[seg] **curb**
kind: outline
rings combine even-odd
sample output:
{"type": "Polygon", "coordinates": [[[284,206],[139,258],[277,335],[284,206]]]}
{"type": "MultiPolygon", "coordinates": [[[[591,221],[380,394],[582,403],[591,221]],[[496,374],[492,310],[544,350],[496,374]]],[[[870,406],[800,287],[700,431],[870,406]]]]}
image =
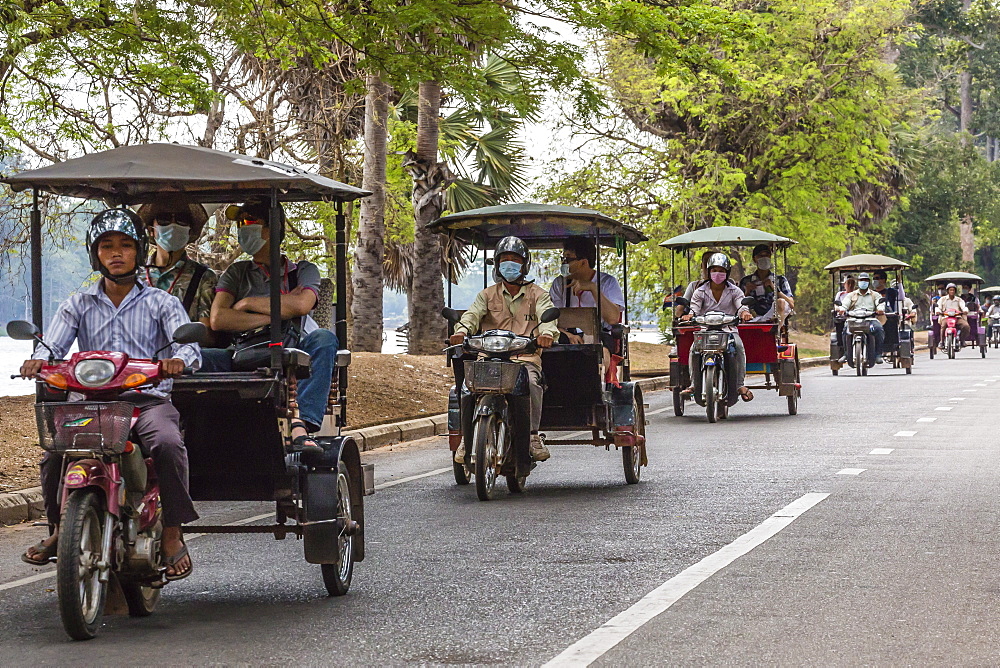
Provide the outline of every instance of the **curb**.
{"type": "MultiPolygon", "coordinates": [[[[355,439],[361,451],[368,451],[387,446],[449,433],[447,412],[425,417],[343,432],[345,436],[349,436],[355,439]]],[[[27,489],[0,494],[0,525],[15,524],[40,518],[43,514],[44,504],[40,486],[27,489]]],[[[643,391],[648,392],[664,389],[669,385],[669,376],[638,380],[636,383],[643,391]]]]}

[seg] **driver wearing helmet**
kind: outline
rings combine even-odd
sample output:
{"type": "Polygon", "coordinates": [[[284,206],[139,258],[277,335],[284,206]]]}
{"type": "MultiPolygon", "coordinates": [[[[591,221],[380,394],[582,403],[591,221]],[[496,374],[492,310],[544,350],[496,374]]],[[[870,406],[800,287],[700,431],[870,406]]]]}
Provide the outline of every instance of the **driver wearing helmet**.
{"type": "MultiPolygon", "coordinates": [[[[168,581],[188,577],[192,570],[192,563],[182,538],[181,525],[198,519],[188,489],[188,461],[180,427],[179,413],[170,401],[171,378],[180,376],[186,367],[198,368],[202,362],[198,344],[170,344],[173,331],[190,320],[180,301],[166,292],[137,282],[140,260],[146,256],[147,238],[140,218],[129,209],[109,209],[94,217],[87,234],[87,245],[93,270],[101,272],[101,280],[73,295],[59,307],[44,338],[57,358],[64,358],[75,339],[81,351],[116,351],[137,358],[150,359],[159,349],[170,346],[171,357],[160,361],[161,375],[167,379],[154,388],[123,393],[119,400],[133,403],[140,410],[134,429],[140,435],[142,451],[153,459],[161,495],[163,524],[162,547],[168,581]]],[[[22,560],[34,566],[49,563],[56,554],[60,508],[59,492],[63,457],[47,452],[41,463],[41,481],[51,536],[31,547],[22,556],[22,560]]],[[[20,373],[29,379],[37,376],[49,353],[41,345],[22,366],[20,373]]]]}
{"type": "Polygon", "coordinates": [[[990,336],[992,331],[992,319],[990,318],[996,317],[1000,318],[1000,295],[996,295],[991,298],[991,302],[986,314],[987,321],[986,332],[987,340],[990,336]]]}
{"type": "MultiPolygon", "coordinates": [[[[449,342],[454,345],[461,344],[467,335],[494,329],[503,329],[525,337],[537,336],[538,348],[549,348],[559,333],[557,322],[541,323],[541,314],[554,307],[548,292],[527,277],[531,264],[531,257],[526,245],[519,237],[509,236],[500,240],[494,252],[494,285],[482,290],[456,325],[449,342]]],[[[541,370],[541,358],[537,355],[524,355],[513,359],[525,365],[529,384],[530,416],[530,456],[535,461],[546,461],[551,455],[539,433],[544,388],[541,370]]],[[[464,463],[465,448],[464,439],[453,457],[457,463],[464,463]]]]}
{"type": "MultiPolygon", "coordinates": [[[[730,259],[723,253],[714,253],[706,260],[709,280],[695,290],[691,298],[690,313],[682,316],[681,321],[689,321],[695,316],[703,315],[709,312],[719,312],[731,315],[738,315],[743,322],[752,320],[753,312],[741,302],[745,297],[744,292],[730,278],[732,265],[730,259]]],[[[740,397],[745,401],[753,400],[753,394],[745,385],[746,360],[744,346],[736,328],[731,325],[725,328],[731,335],[735,349],[734,362],[733,386],[737,387],[740,397]]],[[[700,394],[701,375],[692,372],[693,387],[688,389],[686,393],[696,392],[700,394]]],[[[694,369],[697,363],[696,354],[692,348],[689,359],[690,368],[694,369]]]]}
{"type": "MultiPolygon", "coordinates": [[[[883,363],[882,350],[885,335],[882,324],[885,320],[885,300],[872,287],[871,277],[869,273],[863,272],[858,275],[857,281],[858,289],[845,295],[841,301],[841,305],[837,309],[842,315],[855,309],[867,309],[880,315],[872,321],[867,335],[868,367],[883,363]]],[[[853,364],[849,357],[847,363],[853,364]]]]}
{"type": "MultiPolygon", "coordinates": [[[[936,309],[939,327],[943,325],[942,317],[951,309],[958,313],[956,320],[960,331],[959,348],[963,342],[969,338],[970,328],[967,317],[969,308],[966,302],[958,293],[958,289],[956,283],[948,283],[946,287],[946,294],[938,300],[936,309]]],[[[939,328],[939,346],[943,349],[944,341],[943,330],[939,328]]]]}

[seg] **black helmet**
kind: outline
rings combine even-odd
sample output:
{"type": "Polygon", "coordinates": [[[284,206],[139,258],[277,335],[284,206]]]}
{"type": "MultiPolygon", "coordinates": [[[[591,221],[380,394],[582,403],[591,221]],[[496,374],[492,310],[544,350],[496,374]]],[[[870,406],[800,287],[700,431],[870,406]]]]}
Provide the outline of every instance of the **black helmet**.
{"type": "Polygon", "coordinates": [[[706,265],[706,269],[713,267],[721,267],[725,269],[728,275],[732,266],[730,260],[726,254],[720,252],[716,252],[709,257],[706,265]]]}
{"type": "Polygon", "coordinates": [[[115,208],[106,210],[98,214],[92,221],[87,231],[86,244],[90,257],[92,270],[98,271],[105,277],[117,283],[126,283],[135,280],[138,272],[139,265],[148,254],[148,238],[141,220],[137,214],[126,208],[115,208]],[[135,269],[127,275],[112,277],[104,266],[99,261],[97,250],[97,242],[105,235],[112,232],[122,233],[135,241],[137,245],[137,253],[135,269]]]}
{"type": "Polygon", "coordinates": [[[507,236],[500,240],[495,248],[494,259],[494,279],[499,282],[502,278],[499,271],[499,258],[502,253],[512,253],[521,257],[524,261],[519,280],[515,283],[523,283],[525,278],[530,271],[531,259],[530,253],[526,244],[519,238],[515,236],[507,236]]]}

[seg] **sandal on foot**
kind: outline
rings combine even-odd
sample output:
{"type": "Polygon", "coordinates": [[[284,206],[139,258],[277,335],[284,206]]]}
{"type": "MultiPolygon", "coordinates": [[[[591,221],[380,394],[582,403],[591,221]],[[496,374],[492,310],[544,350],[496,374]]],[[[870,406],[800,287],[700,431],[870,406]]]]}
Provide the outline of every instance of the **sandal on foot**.
{"type": "Polygon", "coordinates": [[[692,385],[688,387],[683,389],[679,394],[683,397],[692,397],[694,393],[694,389],[692,385]]]}
{"type": "MultiPolygon", "coordinates": [[[[293,438],[292,442],[293,450],[313,456],[320,456],[324,454],[325,450],[308,433],[303,435],[293,438]]],[[[303,421],[297,420],[290,423],[291,429],[300,428],[308,430],[307,426],[303,421]]]]}
{"type": "MultiPolygon", "coordinates": [[[[172,568],[186,556],[190,558],[186,544],[182,542],[182,547],[177,554],[165,558],[165,564],[166,568],[172,568]]],[[[171,576],[164,571],[164,578],[169,582],[181,580],[189,576],[193,571],[193,560],[190,565],[185,571],[171,576]]]]}
{"type": "Polygon", "coordinates": [[[28,564],[36,566],[42,566],[53,562],[56,556],[58,543],[56,542],[48,546],[44,545],[44,541],[41,541],[21,555],[21,560],[28,564]],[[34,557],[29,552],[30,550],[34,550],[34,557]]]}
{"type": "Polygon", "coordinates": [[[744,402],[748,402],[753,399],[753,395],[752,391],[747,388],[739,391],[740,397],[744,402]]]}

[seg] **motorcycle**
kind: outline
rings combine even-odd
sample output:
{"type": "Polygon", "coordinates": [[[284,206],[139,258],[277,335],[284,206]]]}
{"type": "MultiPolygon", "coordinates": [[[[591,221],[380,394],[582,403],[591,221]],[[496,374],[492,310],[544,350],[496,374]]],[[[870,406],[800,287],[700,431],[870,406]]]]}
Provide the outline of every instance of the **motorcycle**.
{"type": "Polygon", "coordinates": [[[123,353],[99,351],[76,352],[67,360],[56,360],[34,324],[17,320],[7,324],[7,334],[16,340],[35,340],[51,353],[38,375],[35,405],[40,447],[63,458],[62,469],[60,531],[56,556],[57,591],[61,618],[67,634],[75,640],[91,639],[97,635],[113,575],[119,586],[131,616],[142,617],[152,614],[166,581],[164,560],[161,551],[162,523],[158,484],[152,459],[143,457],[139,444],[130,437],[139,412],[135,405],[117,398],[125,392],[155,387],[162,379],[157,355],[171,345],[202,342],[207,330],[202,323],[188,323],[175,330],[171,343],[157,351],[152,359],[134,359],[123,353]],[[72,395],[82,395],[82,400],[70,400],[72,395]]]}
{"type": "Polygon", "coordinates": [[[989,342],[992,347],[996,348],[1000,348],[1000,314],[996,314],[988,316],[989,321],[990,333],[989,342]]]}
{"type": "Polygon", "coordinates": [[[866,376],[868,367],[868,353],[869,337],[873,329],[873,323],[877,322],[875,310],[863,308],[856,308],[846,313],[847,318],[845,327],[849,333],[851,346],[851,353],[849,361],[855,369],[857,376],[866,376]]]}
{"type": "MultiPolygon", "coordinates": [[[[527,372],[523,365],[511,359],[516,356],[535,353],[537,349],[536,339],[517,335],[507,330],[490,330],[478,335],[468,336],[462,343],[447,347],[444,352],[461,350],[464,364],[464,383],[471,399],[471,426],[466,424],[463,433],[472,437],[466,440],[466,468],[473,468],[478,499],[485,502],[494,498],[496,479],[504,475],[510,493],[520,493],[524,487],[530,462],[528,418],[529,408],[527,372]]],[[[553,308],[543,312],[540,323],[554,322],[559,316],[559,309],[553,308]]],[[[460,315],[452,309],[445,309],[442,315],[456,323],[460,315]]]]}
{"type": "Polygon", "coordinates": [[[945,351],[949,359],[954,359],[957,351],[962,348],[962,343],[957,324],[957,319],[959,315],[959,311],[955,309],[947,309],[939,318],[939,323],[942,334],[942,343],[945,351]]]}
{"type": "MultiPolygon", "coordinates": [[[[731,389],[729,385],[726,357],[735,353],[731,335],[722,328],[739,323],[739,316],[717,312],[710,312],[692,318],[702,328],[694,333],[693,348],[701,360],[702,392],[700,396],[695,396],[695,401],[706,408],[706,413],[710,424],[727,418],[731,389]]],[[[742,303],[747,306],[757,303],[753,297],[746,297],[742,303]]]]}

